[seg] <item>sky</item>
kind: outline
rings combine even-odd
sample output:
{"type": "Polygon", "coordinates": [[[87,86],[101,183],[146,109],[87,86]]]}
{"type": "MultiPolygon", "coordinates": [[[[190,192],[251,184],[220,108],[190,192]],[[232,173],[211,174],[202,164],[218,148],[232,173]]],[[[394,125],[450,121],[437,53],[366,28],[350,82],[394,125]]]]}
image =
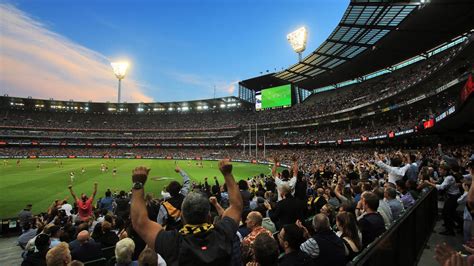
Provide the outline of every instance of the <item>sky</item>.
{"type": "Polygon", "coordinates": [[[131,64],[122,85],[122,101],[133,102],[159,102],[180,101],[213,98],[215,87],[216,97],[238,95],[238,81],[258,76],[262,73],[279,71],[297,62],[297,56],[285,38],[288,33],[302,26],[308,27],[309,35],[305,56],[312,52],[327,38],[338,23],[348,5],[350,0],[141,0],[0,0],[0,95],[65,100],[111,102],[117,101],[117,82],[109,62],[125,60],[131,64]]]}

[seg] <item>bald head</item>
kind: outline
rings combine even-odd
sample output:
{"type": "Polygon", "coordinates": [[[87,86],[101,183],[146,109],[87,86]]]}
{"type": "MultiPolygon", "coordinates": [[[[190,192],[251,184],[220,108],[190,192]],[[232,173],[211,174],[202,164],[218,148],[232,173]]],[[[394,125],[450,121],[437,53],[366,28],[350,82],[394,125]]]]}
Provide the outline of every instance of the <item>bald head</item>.
{"type": "Polygon", "coordinates": [[[84,231],[80,231],[77,236],[77,240],[81,243],[84,243],[88,241],[90,237],[90,235],[88,231],[86,230],[82,230],[84,231]]]}
{"type": "Polygon", "coordinates": [[[260,212],[254,211],[253,211],[248,214],[246,221],[247,226],[249,229],[253,229],[254,228],[262,225],[263,218],[260,212]]]}

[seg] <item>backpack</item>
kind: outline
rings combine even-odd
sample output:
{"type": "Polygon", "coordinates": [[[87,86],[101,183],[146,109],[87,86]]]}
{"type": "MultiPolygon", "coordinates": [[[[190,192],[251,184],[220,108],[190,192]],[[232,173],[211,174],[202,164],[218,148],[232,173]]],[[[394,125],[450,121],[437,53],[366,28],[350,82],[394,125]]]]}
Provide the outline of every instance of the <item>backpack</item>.
{"type": "Polygon", "coordinates": [[[209,231],[196,234],[180,235],[179,265],[214,265],[218,266],[223,265],[229,265],[231,260],[232,246],[225,242],[225,237],[220,233],[213,229],[209,230],[209,231]]]}

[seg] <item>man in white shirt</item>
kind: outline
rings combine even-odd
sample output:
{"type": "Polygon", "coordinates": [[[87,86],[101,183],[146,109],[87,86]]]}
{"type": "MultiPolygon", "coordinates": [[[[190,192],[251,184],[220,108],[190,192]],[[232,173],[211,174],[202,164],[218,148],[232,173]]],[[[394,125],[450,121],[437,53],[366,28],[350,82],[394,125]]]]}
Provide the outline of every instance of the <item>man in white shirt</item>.
{"type": "Polygon", "coordinates": [[[284,185],[288,185],[291,191],[291,194],[294,195],[295,187],[297,180],[298,167],[297,156],[293,154],[292,159],[293,163],[292,168],[293,176],[290,180],[290,171],[286,169],[282,171],[281,176],[280,178],[277,172],[277,168],[279,161],[279,159],[276,155],[274,158],[274,164],[272,170],[272,175],[275,180],[275,183],[277,187],[278,195],[278,201],[282,200],[282,197],[280,193],[280,188],[284,185]]]}
{"type": "Polygon", "coordinates": [[[390,160],[391,165],[387,165],[387,164],[383,162],[381,157],[376,151],[374,154],[376,160],[375,163],[376,165],[384,170],[388,173],[388,182],[393,183],[391,184],[396,184],[396,180],[397,181],[403,178],[406,172],[410,167],[410,164],[405,164],[407,165],[402,166],[402,160],[399,154],[395,157],[390,160]]]}

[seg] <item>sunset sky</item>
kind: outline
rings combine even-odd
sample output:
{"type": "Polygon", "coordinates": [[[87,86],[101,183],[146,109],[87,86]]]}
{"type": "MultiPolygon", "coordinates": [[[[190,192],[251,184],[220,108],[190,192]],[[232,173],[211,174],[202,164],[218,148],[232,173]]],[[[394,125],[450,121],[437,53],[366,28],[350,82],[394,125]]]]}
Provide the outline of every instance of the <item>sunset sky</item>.
{"type": "Polygon", "coordinates": [[[306,54],[316,49],[332,31],[341,18],[348,4],[349,0],[296,0],[187,0],[161,1],[143,0],[86,0],[78,1],[56,0],[0,0],[0,93],[12,96],[83,101],[117,101],[117,81],[110,66],[111,61],[125,59],[131,63],[130,70],[123,82],[122,100],[130,102],[175,101],[212,98],[215,85],[218,97],[237,95],[237,83],[242,80],[257,76],[262,72],[280,70],[295,63],[297,58],[286,39],[286,34],[301,26],[306,26],[310,32],[306,54]]]}

